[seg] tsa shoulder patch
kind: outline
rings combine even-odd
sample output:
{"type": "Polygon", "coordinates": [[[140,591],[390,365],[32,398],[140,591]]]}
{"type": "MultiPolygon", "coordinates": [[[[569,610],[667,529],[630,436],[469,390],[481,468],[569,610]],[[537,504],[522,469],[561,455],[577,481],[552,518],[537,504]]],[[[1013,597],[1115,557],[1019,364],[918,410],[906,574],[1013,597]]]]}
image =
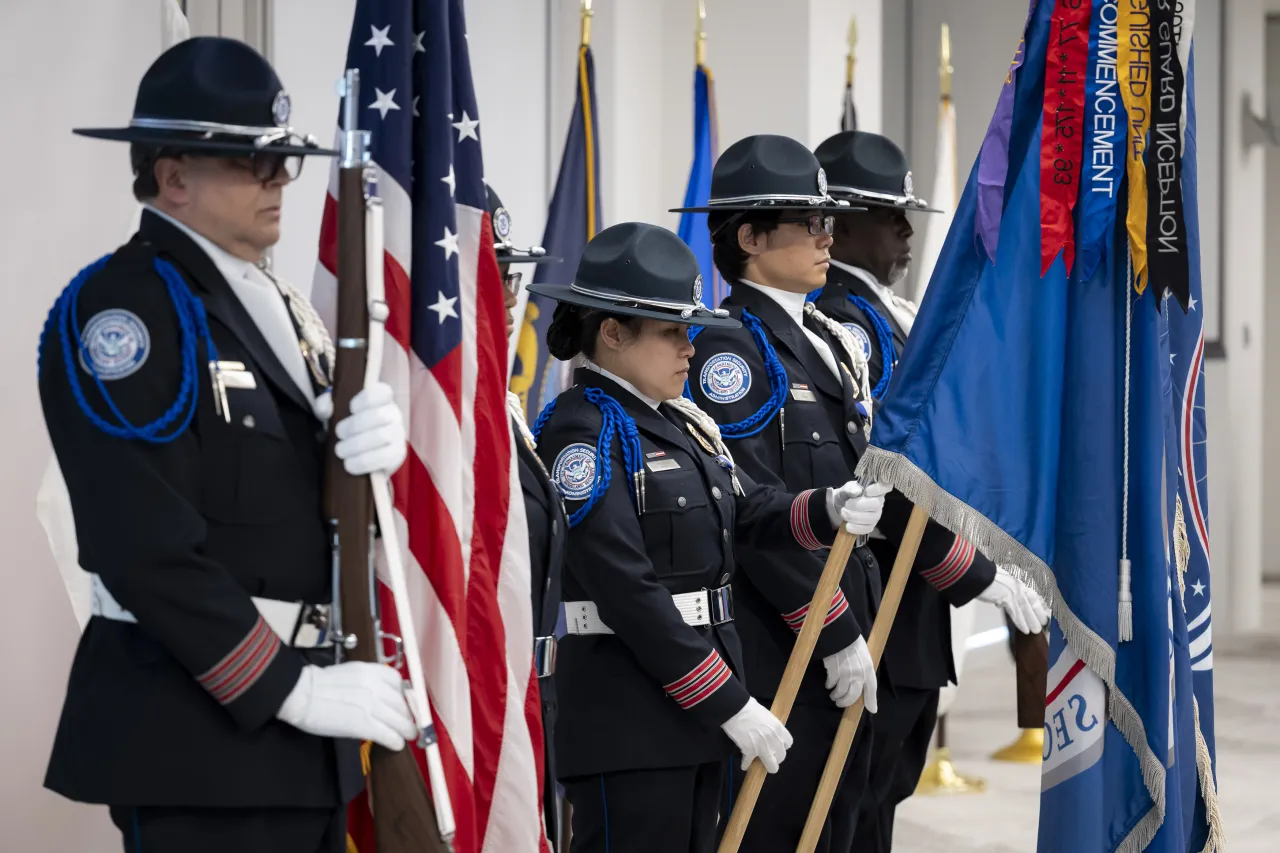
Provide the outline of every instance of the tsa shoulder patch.
{"type": "Polygon", "coordinates": [[[745,361],[733,353],[723,352],[710,357],[703,367],[700,376],[702,390],[710,400],[716,403],[725,404],[736,402],[746,396],[751,386],[751,372],[745,361]]]}
{"type": "Polygon", "coordinates": [[[871,342],[870,338],[866,330],[856,323],[850,322],[842,324],[844,327],[862,347],[865,357],[869,359],[872,351],[871,342]]]}
{"type": "Polygon", "coordinates": [[[596,480],[597,460],[595,447],[585,443],[576,443],[566,446],[557,456],[553,465],[552,480],[564,498],[571,501],[584,500],[590,496],[596,480]]]}
{"type": "Polygon", "coordinates": [[[122,309],[108,309],[95,314],[85,326],[81,339],[80,366],[87,372],[105,381],[121,379],[133,374],[144,365],[149,355],[150,341],[148,329],[136,314],[122,309]]]}

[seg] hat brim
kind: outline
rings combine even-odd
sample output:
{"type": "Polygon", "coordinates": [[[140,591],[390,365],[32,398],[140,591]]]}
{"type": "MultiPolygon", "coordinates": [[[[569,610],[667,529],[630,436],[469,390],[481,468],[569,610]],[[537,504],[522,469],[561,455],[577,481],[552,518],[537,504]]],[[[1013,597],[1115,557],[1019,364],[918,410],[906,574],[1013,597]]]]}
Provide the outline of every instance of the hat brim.
{"type": "Polygon", "coordinates": [[[495,248],[496,255],[499,263],[516,264],[526,264],[537,265],[563,262],[562,258],[544,255],[532,255],[525,252],[504,250],[495,248]]]}
{"type": "Polygon", "coordinates": [[[741,327],[741,322],[733,317],[718,317],[705,314],[694,314],[687,318],[674,311],[668,311],[626,302],[621,302],[585,295],[575,290],[569,285],[530,284],[525,288],[533,294],[547,297],[559,302],[594,308],[619,314],[695,326],[731,328],[741,327]]]}
{"type": "Polygon", "coordinates": [[[720,205],[693,207],[670,208],[668,212],[686,213],[684,212],[697,213],[727,212],[804,210],[817,211],[835,211],[842,210],[850,213],[850,209],[832,204],[811,204],[787,203],[783,204],[764,204],[720,205]]]}
{"type": "Polygon", "coordinates": [[[943,213],[943,210],[926,206],[911,205],[892,201],[853,196],[842,194],[838,198],[850,202],[851,207],[845,208],[833,208],[833,212],[851,213],[856,212],[863,212],[870,208],[890,208],[902,210],[909,212],[928,213],[943,213]]]}
{"type": "Polygon", "coordinates": [[[310,156],[339,156],[337,150],[306,146],[288,145],[269,145],[264,148],[258,148],[249,139],[242,142],[225,139],[206,139],[194,138],[167,131],[144,128],[126,127],[122,128],[75,128],[71,131],[77,135],[98,139],[136,143],[159,147],[179,148],[183,150],[206,151],[213,153],[236,154],[251,154],[263,151],[287,155],[310,156]]]}

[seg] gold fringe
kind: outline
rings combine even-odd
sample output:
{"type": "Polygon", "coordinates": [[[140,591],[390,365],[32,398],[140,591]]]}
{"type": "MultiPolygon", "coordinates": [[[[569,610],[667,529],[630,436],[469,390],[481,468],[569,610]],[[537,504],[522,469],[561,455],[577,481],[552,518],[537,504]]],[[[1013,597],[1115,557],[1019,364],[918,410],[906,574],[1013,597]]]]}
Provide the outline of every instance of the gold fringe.
{"type": "Polygon", "coordinates": [[[372,744],[372,741],[365,741],[361,744],[360,753],[363,775],[367,777],[371,769],[371,761],[370,757],[372,744]]]}
{"type": "Polygon", "coordinates": [[[1188,569],[1191,550],[1180,494],[1175,501],[1174,536],[1174,551],[1180,594],[1185,612],[1185,575],[1188,569]]]}
{"type": "Polygon", "coordinates": [[[1193,712],[1196,740],[1196,762],[1201,794],[1206,806],[1206,821],[1209,830],[1202,853],[1223,853],[1225,849],[1225,840],[1217,793],[1208,746],[1201,729],[1198,702],[1193,695],[1193,712]]]}

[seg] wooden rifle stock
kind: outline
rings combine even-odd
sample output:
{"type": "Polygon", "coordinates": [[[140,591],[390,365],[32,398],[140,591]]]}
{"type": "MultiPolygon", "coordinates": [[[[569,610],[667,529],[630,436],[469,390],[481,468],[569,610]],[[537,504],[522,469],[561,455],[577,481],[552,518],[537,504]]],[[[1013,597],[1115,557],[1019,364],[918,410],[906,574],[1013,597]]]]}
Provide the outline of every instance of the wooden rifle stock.
{"type": "MultiPolygon", "coordinates": [[[[334,452],[333,427],[349,414],[351,400],[365,384],[370,325],[365,264],[366,168],[371,167],[367,154],[352,156],[355,151],[367,152],[367,146],[347,139],[339,172],[337,273],[338,296],[333,387],[333,412],[328,439],[324,505],[329,520],[336,590],[332,629],[338,658],[369,662],[389,662],[399,659],[383,655],[384,636],[380,626],[373,545],[375,528],[373,498],[369,476],[350,476],[334,452]]],[[[375,744],[371,745],[368,784],[370,805],[375,827],[377,853],[446,853],[452,848],[442,840],[428,788],[411,749],[393,752],[375,744]]],[[[349,105],[355,104],[358,83],[353,72],[348,72],[345,97],[349,105]]],[[[346,137],[357,134],[354,109],[347,108],[346,137]]]]}

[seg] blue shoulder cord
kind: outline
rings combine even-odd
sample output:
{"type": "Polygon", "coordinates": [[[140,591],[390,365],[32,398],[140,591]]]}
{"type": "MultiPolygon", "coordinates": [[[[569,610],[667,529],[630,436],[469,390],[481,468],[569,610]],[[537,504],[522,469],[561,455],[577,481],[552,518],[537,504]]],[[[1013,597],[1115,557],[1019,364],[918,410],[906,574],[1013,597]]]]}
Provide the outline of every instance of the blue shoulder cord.
{"type": "MultiPolygon", "coordinates": [[[[741,439],[755,435],[766,427],[785,402],[788,389],[787,373],[774,348],[765,335],[763,326],[759,319],[744,309],[741,316],[741,321],[751,334],[764,361],[769,378],[772,393],[770,399],[756,412],[744,420],[729,424],[719,424],[721,436],[726,439],[741,439]]],[[[689,338],[692,342],[706,327],[692,327],[689,333],[689,338]]],[[[685,385],[684,396],[693,401],[688,379],[685,385]]]]}
{"type": "Polygon", "coordinates": [[[195,385],[198,372],[197,340],[203,339],[210,362],[217,362],[217,353],[210,334],[203,304],[190,290],[176,269],[168,262],[156,257],[154,261],[155,269],[165,283],[176,311],[181,331],[182,377],[177,399],[159,418],[143,426],[136,426],[127,419],[115,404],[86,351],[78,320],[78,296],[85,283],[102,269],[112,256],[106,255],[82,269],[62,293],[50,311],[42,332],[38,371],[43,369],[43,344],[55,326],[60,336],[63,359],[68,381],[76,402],[94,426],[114,437],[141,440],[156,444],[170,443],[185,431],[194,416],[199,395],[195,385]],[[76,368],[80,355],[117,423],[111,423],[93,410],[86,398],[76,368]],[[165,433],[185,409],[183,420],[172,431],[165,433]],[[73,352],[73,339],[78,352],[73,352]]]}
{"type": "Polygon", "coordinates": [[[894,346],[892,329],[888,321],[866,300],[850,292],[846,298],[870,320],[876,333],[882,361],[882,375],[876,386],[872,390],[872,397],[877,401],[882,399],[888,387],[896,361],[896,351],[894,346]]]}
{"type": "MultiPolygon", "coordinates": [[[[569,516],[568,522],[571,529],[584,519],[599,499],[607,493],[611,482],[611,447],[616,433],[620,428],[624,464],[633,481],[632,501],[639,513],[643,512],[643,478],[642,455],[635,421],[616,400],[599,388],[591,387],[584,390],[584,398],[599,408],[604,421],[596,445],[597,464],[596,478],[590,495],[585,503],[569,516]]],[[[539,415],[532,430],[536,442],[540,442],[542,430],[554,412],[557,400],[551,400],[539,415]]]]}

